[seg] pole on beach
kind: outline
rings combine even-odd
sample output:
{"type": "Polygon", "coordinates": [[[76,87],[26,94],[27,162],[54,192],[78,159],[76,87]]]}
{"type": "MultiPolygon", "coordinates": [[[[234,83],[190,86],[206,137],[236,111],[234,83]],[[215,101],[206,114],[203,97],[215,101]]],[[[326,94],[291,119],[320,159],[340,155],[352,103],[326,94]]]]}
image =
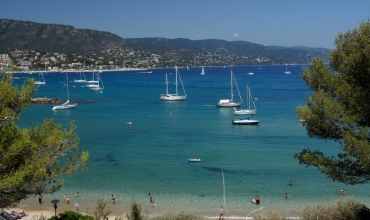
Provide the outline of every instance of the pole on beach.
{"type": "Polygon", "coordinates": [[[226,212],[225,210],[226,210],[225,206],[226,208],[225,203],[226,205],[225,191],[225,186],[224,173],[222,168],[222,172],[223,186],[223,195],[224,201],[223,205],[224,209],[224,216],[226,212]]]}
{"type": "Polygon", "coordinates": [[[56,220],[56,215],[57,203],[60,201],[56,199],[55,199],[51,201],[54,205],[53,206],[55,210],[55,218],[56,220]]]}

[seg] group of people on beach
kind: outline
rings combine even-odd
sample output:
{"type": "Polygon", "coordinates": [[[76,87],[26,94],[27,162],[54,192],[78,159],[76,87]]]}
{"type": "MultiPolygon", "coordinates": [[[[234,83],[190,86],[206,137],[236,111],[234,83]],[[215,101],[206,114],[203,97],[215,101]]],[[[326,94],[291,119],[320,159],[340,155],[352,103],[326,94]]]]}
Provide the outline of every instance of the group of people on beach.
{"type": "Polygon", "coordinates": [[[26,216],[26,212],[25,214],[24,210],[17,211],[13,210],[12,209],[10,213],[9,213],[2,209],[0,209],[0,219],[20,219],[25,216],[26,216]]]}
{"type": "MultiPolygon", "coordinates": [[[[252,202],[256,204],[257,205],[261,204],[260,203],[260,197],[257,195],[253,200],[252,198],[252,202]]],[[[223,219],[224,213],[223,207],[221,205],[219,218],[220,220],[223,219]]],[[[339,192],[339,194],[343,195],[347,193],[346,192],[344,189],[341,189],[339,192]]],[[[286,199],[290,198],[289,194],[286,191],[285,196],[286,199]]],[[[293,185],[292,181],[289,181],[289,186],[292,186],[293,185]]]]}

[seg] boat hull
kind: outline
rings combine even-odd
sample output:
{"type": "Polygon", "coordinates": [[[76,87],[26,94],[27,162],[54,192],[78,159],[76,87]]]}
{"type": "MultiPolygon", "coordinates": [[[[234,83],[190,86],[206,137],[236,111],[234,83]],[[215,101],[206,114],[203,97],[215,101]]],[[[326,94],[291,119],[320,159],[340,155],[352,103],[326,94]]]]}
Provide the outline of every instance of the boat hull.
{"type": "Polygon", "coordinates": [[[255,125],[259,124],[260,121],[258,120],[232,120],[233,125],[234,124],[241,125],[255,125]]]}
{"type": "Polygon", "coordinates": [[[236,115],[251,115],[256,114],[256,110],[254,109],[244,109],[240,110],[237,110],[233,113],[236,115]]]}
{"type": "Polygon", "coordinates": [[[92,90],[98,91],[102,91],[105,89],[101,87],[91,87],[92,90]]]}
{"type": "Polygon", "coordinates": [[[233,102],[224,103],[226,102],[220,102],[216,105],[219,107],[238,107],[242,105],[242,103],[240,102],[237,103],[233,102]]]}
{"type": "Polygon", "coordinates": [[[166,101],[183,101],[185,100],[187,96],[182,96],[174,95],[168,94],[170,95],[161,95],[160,98],[161,100],[166,101]]]}
{"type": "Polygon", "coordinates": [[[99,86],[99,84],[87,84],[86,87],[91,88],[98,88],[99,86]]]}
{"type": "Polygon", "coordinates": [[[194,163],[199,162],[200,162],[202,161],[198,158],[189,158],[188,161],[191,162],[196,162],[194,163]]]}
{"type": "Polygon", "coordinates": [[[77,107],[77,103],[73,104],[70,104],[55,106],[51,109],[53,110],[62,110],[73,109],[77,107]]]}

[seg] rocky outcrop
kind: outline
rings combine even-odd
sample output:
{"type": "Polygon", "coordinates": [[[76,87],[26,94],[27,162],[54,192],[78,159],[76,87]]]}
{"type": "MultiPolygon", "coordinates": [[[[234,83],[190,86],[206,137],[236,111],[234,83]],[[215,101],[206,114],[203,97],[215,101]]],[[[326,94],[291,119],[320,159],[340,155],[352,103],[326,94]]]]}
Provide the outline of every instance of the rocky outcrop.
{"type": "Polygon", "coordinates": [[[45,97],[43,98],[33,98],[31,101],[31,103],[41,104],[54,103],[59,103],[60,101],[60,99],[53,98],[49,98],[45,97]]]}

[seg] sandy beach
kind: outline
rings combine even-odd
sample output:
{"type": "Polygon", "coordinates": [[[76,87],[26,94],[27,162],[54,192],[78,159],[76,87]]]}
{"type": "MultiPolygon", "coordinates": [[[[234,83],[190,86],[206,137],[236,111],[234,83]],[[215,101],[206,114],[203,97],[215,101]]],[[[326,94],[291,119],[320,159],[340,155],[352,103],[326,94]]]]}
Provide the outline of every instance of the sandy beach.
{"type": "MultiPolygon", "coordinates": [[[[43,203],[41,206],[35,205],[31,205],[25,204],[21,202],[21,203],[11,208],[9,208],[3,210],[9,213],[13,210],[18,212],[22,210],[26,213],[26,216],[23,216],[22,219],[27,220],[32,220],[39,219],[39,217],[44,216],[48,219],[55,215],[55,211],[52,204],[47,204],[43,203]]],[[[71,211],[75,211],[80,213],[83,215],[88,215],[93,216],[94,208],[83,208],[77,211],[72,208],[71,209],[65,208],[64,204],[57,207],[56,214],[64,212],[68,210],[71,211]]],[[[114,220],[115,218],[120,217],[124,220],[127,220],[126,213],[114,212],[113,210],[108,217],[109,220],[114,220]]],[[[226,215],[224,217],[225,219],[242,220],[253,220],[253,217],[230,216],[226,215]]],[[[153,212],[148,214],[144,207],[141,212],[150,216],[160,215],[160,213],[155,213],[153,212]]],[[[217,219],[220,217],[216,216],[205,216],[206,218],[211,219],[217,219]]],[[[171,210],[166,211],[171,213],[171,210]]]]}
{"type": "MultiPolygon", "coordinates": [[[[49,219],[50,218],[55,215],[55,211],[51,205],[50,208],[42,207],[44,208],[30,207],[24,207],[21,205],[15,207],[6,209],[3,210],[9,213],[13,210],[17,211],[18,212],[22,210],[26,213],[26,216],[23,216],[22,219],[27,220],[34,220],[41,216],[44,216],[49,219]]],[[[121,216],[124,218],[122,219],[127,219],[125,214],[115,213],[111,213],[108,217],[109,220],[113,220],[117,217],[121,216]]],[[[91,215],[92,217],[92,212],[85,212],[81,210],[80,210],[76,212],[78,212],[84,215],[91,215]]],[[[67,210],[63,209],[57,209],[57,215],[67,210]]],[[[76,211],[74,210],[69,210],[72,211],[76,211]]]]}
{"type": "MultiPolygon", "coordinates": [[[[22,219],[27,220],[33,220],[37,219],[42,216],[44,216],[48,219],[52,217],[55,213],[54,210],[47,209],[35,208],[35,206],[32,210],[29,206],[28,209],[24,209],[18,206],[9,209],[5,209],[3,210],[9,213],[13,210],[18,211],[18,212],[22,210],[26,213],[26,216],[22,217],[22,219]]],[[[113,220],[116,218],[121,216],[123,220],[127,220],[126,214],[115,213],[111,213],[108,217],[108,220],[113,220]]],[[[227,219],[240,220],[253,220],[253,217],[241,217],[226,216],[223,218],[227,219]]],[[[209,219],[218,219],[218,216],[205,216],[209,219]]],[[[84,215],[92,215],[91,213],[87,213],[82,211],[77,211],[80,213],[84,215]]],[[[57,213],[67,211],[65,210],[59,210],[57,213]]],[[[74,211],[76,210],[72,210],[70,211],[74,211]]]]}

